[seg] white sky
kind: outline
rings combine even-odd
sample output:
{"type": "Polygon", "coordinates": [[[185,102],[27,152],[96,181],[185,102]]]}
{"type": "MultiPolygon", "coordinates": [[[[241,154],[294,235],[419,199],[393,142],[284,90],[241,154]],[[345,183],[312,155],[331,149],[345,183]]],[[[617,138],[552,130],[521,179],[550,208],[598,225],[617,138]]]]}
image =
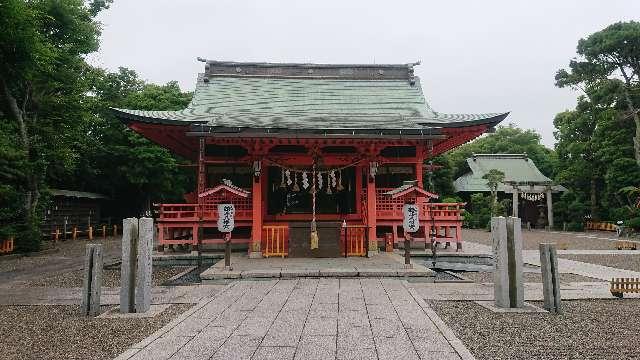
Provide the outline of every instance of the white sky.
{"type": "Polygon", "coordinates": [[[512,111],[504,123],[512,122],[523,128],[531,128],[541,133],[545,144],[553,147],[553,118],[556,113],[574,107],[577,93],[554,87],[554,74],[574,56],[578,40],[615,22],[640,19],[640,0],[548,0],[528,1],[506,0],[392,1],[318,0],[314,1],[166,0],[116,0],[99,18],[104,27],[100,52],[89,57],[93,64],[115,70],[121,65],[135,70],[147,81],[161,84],[176,79],[184,90],[193,90],[197,72],[202,72],[204,64],[196,61],[198,56],[214,60],[285,62],[348,63],[405,63],[419,60],[423,63],[416,68],[427,100],[436,111],[448,113],[478,113],[512,111]]]}

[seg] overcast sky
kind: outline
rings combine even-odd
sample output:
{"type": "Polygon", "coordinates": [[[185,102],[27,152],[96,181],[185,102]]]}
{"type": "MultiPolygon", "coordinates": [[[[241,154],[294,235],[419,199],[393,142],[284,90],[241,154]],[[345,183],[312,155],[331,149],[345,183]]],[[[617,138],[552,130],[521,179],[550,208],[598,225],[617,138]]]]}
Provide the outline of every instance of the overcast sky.
{"type": "Polygon", "coordinates": [[[111,8],[99,16],[103,26],[101,50],[89,58],[93,64],[114,70],[121,66],[136,70],[147,81],[161,84],[176,79],[184,90],[193,90],[197,73],[202,72],[204,64],[196,61],[198,56],[214,60],[285,62],[346,63],[403,63],[421,61],[415,72],[421,79],[425,97],[435,111],[448,113],[477,113],[511,111],[506,121],[541,132],[545,145],[553,146],[553,118],[556,113],[574,107],[577,94],[569,90],[554,88],[554,74],[574,56],[578,40],[614,22],[640,19],[640,0],[554,0],[522,1],[507,0],[429,1],[383,1],[323,0],[319,1],[161,0],[115,0],[111,8]]]}

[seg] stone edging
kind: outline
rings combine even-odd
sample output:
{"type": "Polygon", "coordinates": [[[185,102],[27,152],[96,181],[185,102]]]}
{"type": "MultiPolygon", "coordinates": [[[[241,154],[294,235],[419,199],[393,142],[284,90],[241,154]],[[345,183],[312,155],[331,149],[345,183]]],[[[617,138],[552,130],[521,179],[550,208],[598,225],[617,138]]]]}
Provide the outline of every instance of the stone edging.
{"type": "Polygon", "coordinates": [[[422,297],[404,280],[404,284],[407,290],[418,304],[429,319],[433,322],[462,360],[476,360],[473,354],[467,349],[459,338],[455,334],[437,314],[432,308],[428,306],[422,297]]]}
{"type": "Polygon", "coordinates": [[[220,295],[224,293],[237,284],[237,282],[232,282],[224,287],[222,290],[212,297],[203,299],[191,308],[177,317],[155,332],[138,343],[130,347],[113,360],[125,360],[129,359],[169,331],[181,323],[196,312],[208,304],[220,295]]]}

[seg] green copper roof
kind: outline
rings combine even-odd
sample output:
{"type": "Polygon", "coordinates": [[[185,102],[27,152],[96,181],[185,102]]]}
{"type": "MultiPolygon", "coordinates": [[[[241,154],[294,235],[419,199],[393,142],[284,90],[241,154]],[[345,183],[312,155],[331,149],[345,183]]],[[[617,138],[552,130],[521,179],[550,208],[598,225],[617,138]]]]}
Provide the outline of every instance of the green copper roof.
{"type": "Polygon", "coordinates": [[[287,129],[423,129],[431,127],[467,126],[474,123],[482,123],[494,125],[506,117],[507,113],[471,114],[440,114],[431,109],[424,97],[419,79],[413,76],[413,64],[391,65],[334,65],[298,64],[232,63],[208,61],[204,73],[199,75],[193,99],[186,109],[178,111],[148,111],[124,109],[114,109],[117,115],[125,121],[134,121],[173,124],[199,124],[220,128],[287,129]]]}
{"type": "MultiPolygon", "coordinates": [[[[481,178],[492,169],[497,169],[505,174],[505,184],[500,184],[497,191],[504,191],[512,188],[509,184],[526,185],[540,185],[547,186],[552,185],[552,180],[541,173],[532,160],[528,158],[526,154],[475,154],[466,160],[471,171],[455,180],[454,185],[457,192],[489,192],[490,190],[485,179],[481,178]]],[[[553,191],[564,191],[565,189],[561,186],[552,186],[553,191]]]]}

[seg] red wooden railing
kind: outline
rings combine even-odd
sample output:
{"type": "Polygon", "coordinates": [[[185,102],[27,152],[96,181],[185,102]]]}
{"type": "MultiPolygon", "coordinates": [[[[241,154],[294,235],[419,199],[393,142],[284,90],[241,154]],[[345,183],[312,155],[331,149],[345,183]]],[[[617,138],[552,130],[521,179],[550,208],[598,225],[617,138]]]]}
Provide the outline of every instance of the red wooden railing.
{"type": "Polygon", "coordinates": [[[344,229],[343,238],[345,242],[345,251],[347,252],[346,256],[366,256],[366,235],[367,225],[347,225],[344,229]]]}
{"type": "Polygon", "coordinates": [[[288,250],[289,228],[287,225],[263,225],[262,248],[262,255],[265,257],[277,256],[284,257],[288,255],[288,250]]]}

